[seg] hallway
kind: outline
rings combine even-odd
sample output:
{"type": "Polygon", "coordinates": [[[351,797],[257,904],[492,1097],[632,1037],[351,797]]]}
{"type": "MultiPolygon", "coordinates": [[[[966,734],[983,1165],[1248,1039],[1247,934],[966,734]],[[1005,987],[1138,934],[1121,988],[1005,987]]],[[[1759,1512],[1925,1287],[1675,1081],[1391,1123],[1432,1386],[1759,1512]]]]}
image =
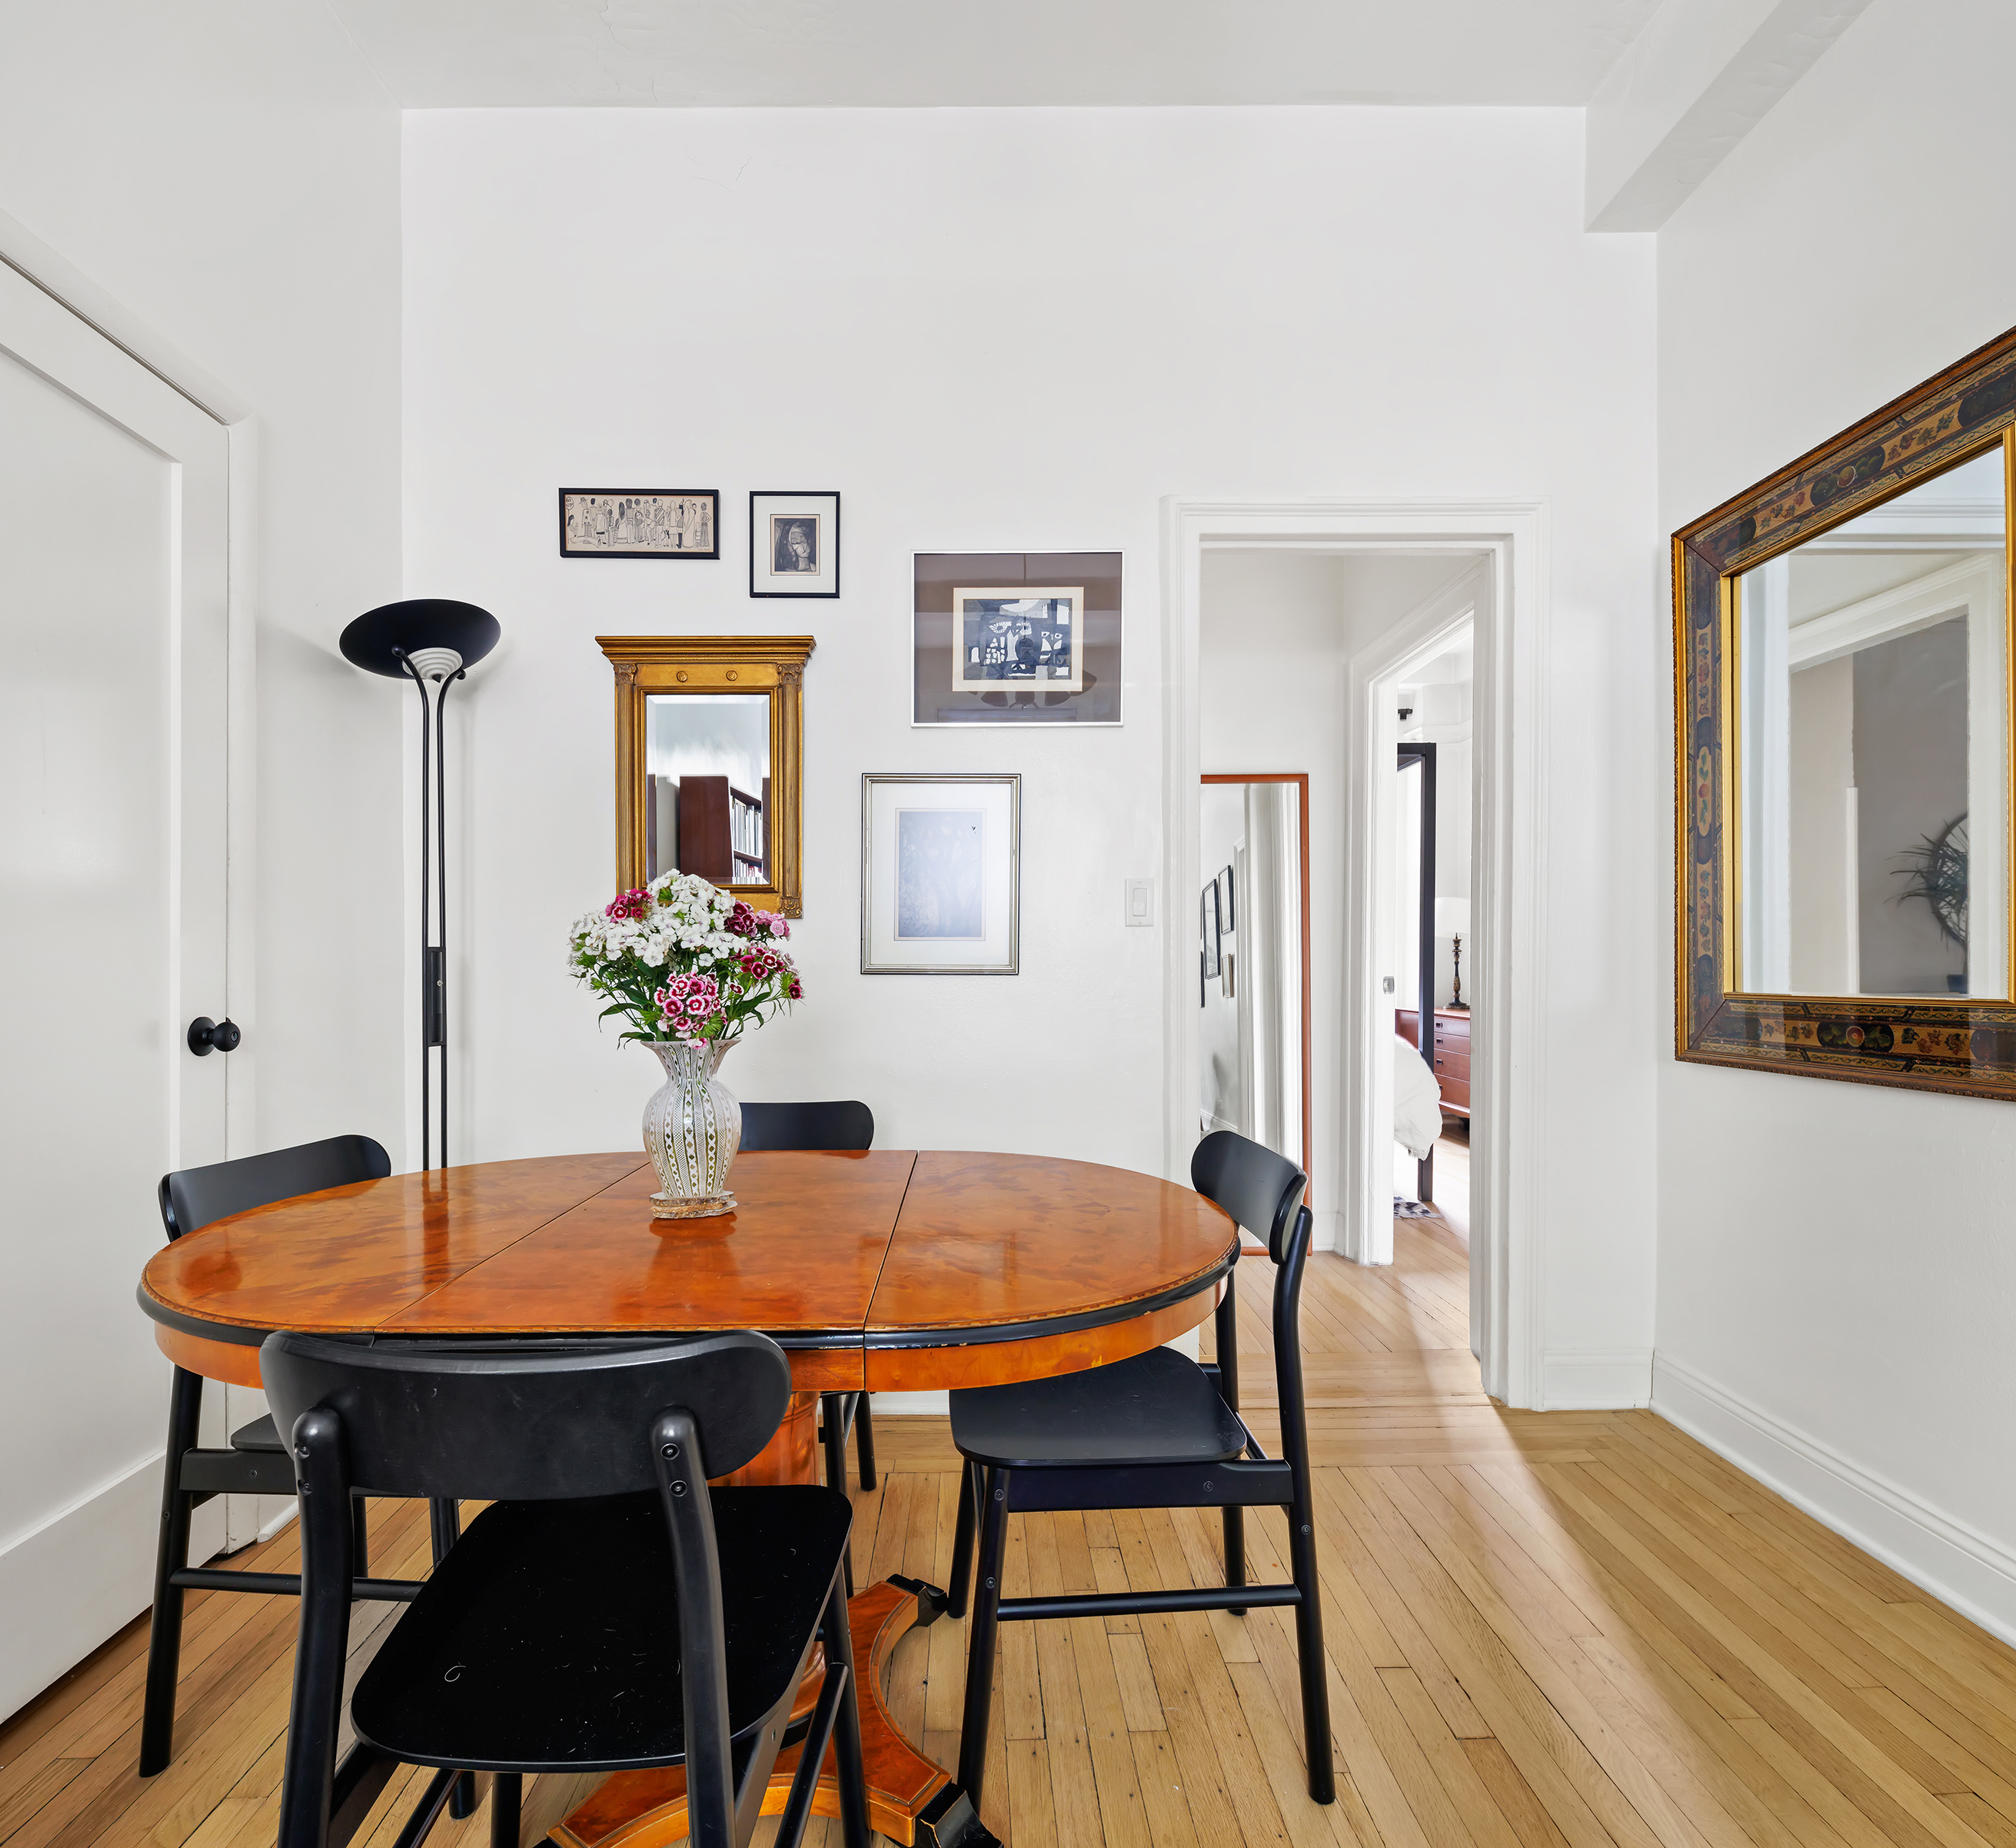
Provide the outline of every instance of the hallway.
{"type": "MultiPolygon", "coordinates": [[[[1784,1848],[2007,1848],[2016,1841],[2016,1656],[1648,1413],[1508,1414],[1478,1391],[1467,1338],[1465,1252],[1435,1220],[1399,1225],[1395,1266],[1369,1272],[1326,1255],[1312,1262],[1303,1306],[1340,1801],[1320,1810],[1304,1796],[1291,1621],[1281,1611],[1013,1625],[1004,1630],[985,1820],[1014,1848],[1210,1848],[1234,1843],[1430,1848],[1735,1848],[1748,1842],[1784,1848]]],[[[0,1841],[11,1848],[83,1848],[89,1843],[251,1848],[272,1840],[293,1630],[289,1603],[201,1595],[193,1598],[176,1763],[145,1785],[134,1774],[145,1623],[137,1622],[0,1733],[0,1841]]],[[[1216,1518],[1204,1514],[1018,1517],[1010,1529],[1008,1594],[1208,1582],[1219,1571],[1216,1518]]],[[[885,1470],[877,1492],[857,1497],[859,1569],[943,1579],[949,1566],[957,1474],[941,1421],[887,1419],[877,1430],[885,1470]]],[[[947,1621],[906,1638],[891,1662],[890,1707],[943,1763],[956,1757],[963,1627],[947,1621]]],[[[1249,1409],[1270,1448],[1264,1264],[1243,1273],[1242,1335],[1249,1409]]],[[[373,1555],[394,1570],[421,1569],[427,1524],[417,1505],[373,1504],[383,1517],[373,1555]]],[[[1255,1574],[1277,1574],[1278,1516],[1248,1522],[1255,1574]]],[[[389,1848],[408,1800],[401,1785],[357,1839],[389,1848]]],[[[577,1795],[535,1786],[527,1792],[528,1839],[577,1795]]],[[[290,1529],[243,1564],[286,1570],[295,1544],[290,1529]]],[[[473,1845],[488,1840],[483,1810],[433,1839],[473,1845]]],[[[837,1844],[837,1825],[823,1823],[807,1839],[837,1844]]]]}

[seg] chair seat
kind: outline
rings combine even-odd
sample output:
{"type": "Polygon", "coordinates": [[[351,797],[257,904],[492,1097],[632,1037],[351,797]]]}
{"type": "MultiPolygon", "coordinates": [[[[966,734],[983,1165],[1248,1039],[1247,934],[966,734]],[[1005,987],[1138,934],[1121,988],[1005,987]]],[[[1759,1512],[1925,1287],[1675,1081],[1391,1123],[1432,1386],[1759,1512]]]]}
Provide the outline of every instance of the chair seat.
{"type": "Polygon", "coordinates": [[[266,1415],[249,1423],[232,1434],[229,1447],[236,1451],[283,1453],[286,1447],[278,1432],[272,1416],[266,1415]]]}
{"type": "Polygon", "coordinates": [[[1248,1441],[1245,1428],[1199,1365],[1172,1349],[1157,1348],[1123,1361],[1069,1374],[994,1386],[954,1390],[949,1396],[952,1439],[963,1456],[981,1465],[1009,1468],[1139,1466],[1222,1461],[1240,1455],[1248,1441]]]}
{"type": "MultiPolygon", "coordinates": [[[[351,1716],[358,1737],[407,1763],[483,1769],[614,1770],[675,1763],[684,1757],[683,1700],[673,1565],[666,1525],[656,1491],[589,1501],[495,1503],[477,1517],[393,1627],[357,1687],[351,1716]]],[[[788,1713],[831,1583],[848,1544],[852,1512],[846,1497],[822,1487],[778,1486],[712,1492],[724,1613],[730,1728],[738,1739],[752,1735],[781,1707],[788,1713]]]]}

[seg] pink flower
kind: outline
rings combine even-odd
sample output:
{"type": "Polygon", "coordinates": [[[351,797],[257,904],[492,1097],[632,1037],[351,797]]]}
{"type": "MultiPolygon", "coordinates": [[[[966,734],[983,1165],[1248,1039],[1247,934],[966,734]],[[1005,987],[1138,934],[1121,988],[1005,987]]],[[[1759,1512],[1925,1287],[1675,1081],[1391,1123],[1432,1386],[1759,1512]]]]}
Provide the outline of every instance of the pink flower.
{"type": "Polygon", "coordinates": [[[605,910],[605,915],[613,920],[642,920],[647,915],[651,906],[648,892],[643,888],[633,888],[621,893],[605,910]]]}
{"type": "Polygon", "coordinates": [[[710,1011],[707,1000],[698,996],[693,996],[684,1003],[685,1011],[689,1014],[696,1017],[703,1017],[710,1011]]]}
{"type": "Polygon", "coordinates": [[[772,936],[777,938],[787,938],[790,935],[790,924],[780,913],[765,913],[762,917],[772,936]]]}

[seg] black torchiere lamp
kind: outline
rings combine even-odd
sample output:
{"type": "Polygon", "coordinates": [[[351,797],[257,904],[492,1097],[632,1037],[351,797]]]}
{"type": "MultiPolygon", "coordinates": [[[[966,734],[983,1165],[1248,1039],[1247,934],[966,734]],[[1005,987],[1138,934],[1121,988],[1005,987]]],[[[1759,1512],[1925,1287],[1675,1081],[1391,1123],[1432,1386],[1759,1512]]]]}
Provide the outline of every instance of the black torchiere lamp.
{"type": "Polygon", "coordinates": [[[495,647],[502,631],[494,616],[474,605],[452,600],[418,599],[394,603],[369,611],[350,623],[340,636],[340,651],[351,663],[369,672],[412,682],[420,697],[420,930],[422,1001],[420,1058],[423,1171],[433,1165],[430,1054],[440,1051],[438,1121],[441,1166],[448,1165],[447,1003],[445,964],[446,894],[445,730],[441,717],[448,689],[495,647]],[[432,881],[430,876],[430,731],[433,742],[432,881]]]}

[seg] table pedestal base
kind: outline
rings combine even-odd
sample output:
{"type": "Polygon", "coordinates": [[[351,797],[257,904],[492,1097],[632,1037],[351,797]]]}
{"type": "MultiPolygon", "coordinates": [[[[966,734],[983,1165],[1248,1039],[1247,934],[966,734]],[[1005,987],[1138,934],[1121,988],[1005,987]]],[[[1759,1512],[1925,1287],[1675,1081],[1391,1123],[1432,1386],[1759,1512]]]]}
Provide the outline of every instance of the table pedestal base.
{"type": "MultiPolygon", "coordinates": [[[[944,1612],[945,1593],[908,1579],[891,1579],[864,1589],[849,1602],[850,1626],[859,1681],[858,1697],[871,1827],[906,1848],[999,1848],[998,1839],[981,1824],[970,1802],[948,1773],[916,1750],[890,1717],[881,1695],[889,1655],[908,1630],[934,1622],[944,1612]]],[[[682,1840],[687,1833],[684,1770],[675,1767],[614,1773],[549,1835],[562,1848],[650,1848],[682,1840]]],[[[791,1746],[777,1760],[762,1808],[765,1815],[781,1813],[801,1748],[791,1746]]],[[[841,1814],[836,1780],[830,1774],[819,1779],[812,1812],[835,1817],[841,1814]]]]}

